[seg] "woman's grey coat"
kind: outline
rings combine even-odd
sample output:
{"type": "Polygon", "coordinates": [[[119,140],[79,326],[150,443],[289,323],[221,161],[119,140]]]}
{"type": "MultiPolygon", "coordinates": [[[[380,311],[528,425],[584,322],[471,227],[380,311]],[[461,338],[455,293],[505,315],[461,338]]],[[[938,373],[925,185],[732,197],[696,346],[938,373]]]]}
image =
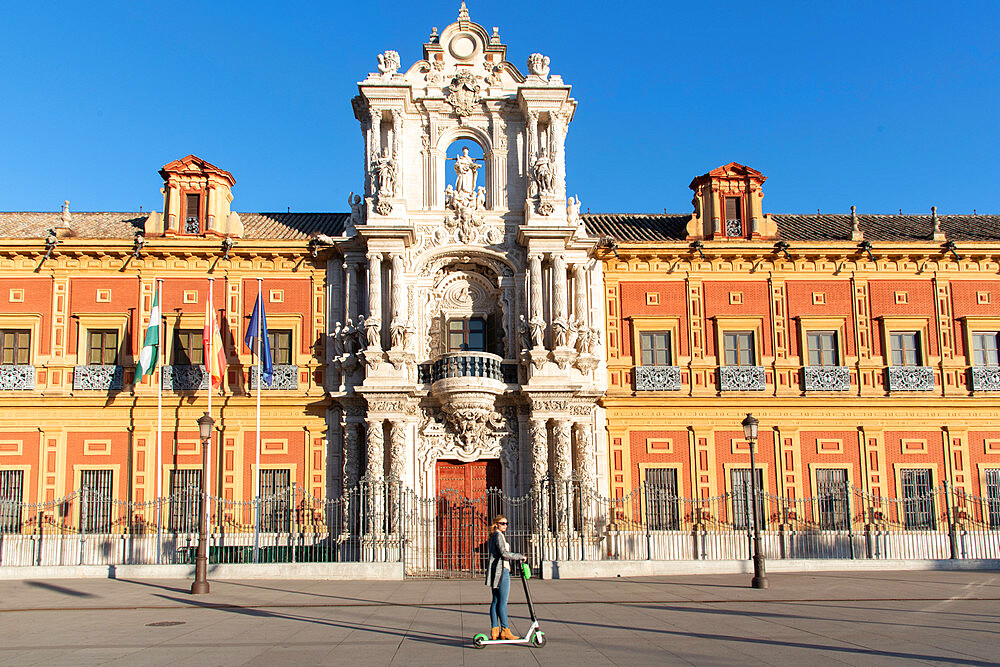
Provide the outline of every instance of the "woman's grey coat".
{"type": "Polygon", "coordinates": [[[506,540],[500,531],[496,531],[490,537],[488,541],[489,551],[489,558],[485,584],[494,588],[499,587],[503,568],[502,562],[505,560],[517,562],[525,560],[525,557],[521,554],[514,552],[508,551],[506,540]]]}

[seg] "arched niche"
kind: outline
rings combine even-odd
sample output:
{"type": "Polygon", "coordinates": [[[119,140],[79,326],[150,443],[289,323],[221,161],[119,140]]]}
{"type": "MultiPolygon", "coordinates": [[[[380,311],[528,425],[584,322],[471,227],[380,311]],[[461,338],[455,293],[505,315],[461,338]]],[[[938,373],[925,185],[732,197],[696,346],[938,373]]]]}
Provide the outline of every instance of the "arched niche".
{"type": "Polygon", "coordinates": [[[475,126],[460,125],[446,129],[440,134],[433,153],[435,162],[436,181],[439,185],[438,192],[434,193],[435,207],[443,206],[445,189],[449,184],[455,186],[455,175],[452,162],[448,158],[448,149],[457,142],[467,141],[476,145],[481,151],[483,160],[477,179],[477,186],[486,187],[486,208],[493,211],[496,207],[495,194],[500,184],[492,183],[495,171],[491,162],[493,158],[493,144],[488,132],[475,126]]]}

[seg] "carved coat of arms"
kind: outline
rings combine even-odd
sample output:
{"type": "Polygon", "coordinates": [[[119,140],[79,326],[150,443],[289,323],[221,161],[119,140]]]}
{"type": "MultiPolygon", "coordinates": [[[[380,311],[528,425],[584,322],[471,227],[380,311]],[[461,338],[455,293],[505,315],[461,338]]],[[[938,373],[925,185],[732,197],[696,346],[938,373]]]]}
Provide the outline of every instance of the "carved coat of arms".
{"type": "Polygon", "coordinates": [[[456,114],[460,116],[467,116],[473,113],[481,99],[480,92],[481,87],[478,81],[478,77],[468,70],[460,70],[452,79],[448,87],[448,92],[445,98],[447,102],[451,104],[456,114]]]}

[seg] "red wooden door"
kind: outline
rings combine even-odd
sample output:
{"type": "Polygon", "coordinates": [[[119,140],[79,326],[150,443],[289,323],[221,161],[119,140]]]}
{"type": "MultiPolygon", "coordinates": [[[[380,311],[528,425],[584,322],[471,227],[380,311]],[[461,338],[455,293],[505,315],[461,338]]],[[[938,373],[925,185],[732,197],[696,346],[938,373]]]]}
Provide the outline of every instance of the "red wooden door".
{"type": "Polygon", "coordinates": [[[495,460],[478,461],[465,463],[451,460],[440,460],[436,463],[437,501],[437,564],[439,569],[459,573],[475,574],[485,567],[484,550],[493,503],[487,489],[499,489],[501,473],[499,461],[495,460]]]}

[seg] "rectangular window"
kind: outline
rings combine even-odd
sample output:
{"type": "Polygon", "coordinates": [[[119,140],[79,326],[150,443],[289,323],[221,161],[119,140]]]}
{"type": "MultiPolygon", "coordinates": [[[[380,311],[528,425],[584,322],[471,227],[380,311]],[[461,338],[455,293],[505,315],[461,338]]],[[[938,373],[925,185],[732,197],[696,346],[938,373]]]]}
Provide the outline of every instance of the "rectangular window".
{"type": "Polygon", "coordinates": [[[753,332],[747,331],[738,331],[736,332],[725,332],[723,336],[724,347],[725,365],[730,366],[755,366],[753,344],[753,332]]]}
{"type": "Polygon", "coordinates": [[[7,533],[17,533],[21,531],[22,518],[23,484],[24,470],[0,470],[0,534],[7,533]]]}
{"type": "MultiPolygon", "coordinates": [[[[750,514],[750,507],[747,501],[748,495],[752,494],[749,468],[733,468],[731,473],[733,519],[732,523],[735,529],[747,529],[753,527],[753,520],[750,514]]],[[[765,501],[763,491],[763,471],[758,467],[755,471],[757,495],[757,510],[760,529],[764,529],[766,525],[765,501]]]]}
{"type": "Polygon", "coordinates": [[[678,530],[677,470],[672,468],[659,468],[646,470],[646,509],[648,528],[652,530],[678,530]]]}
{"type": "Polygon", "coordinates": [[[30,330],[8,329],[2,329],[0,332],[0,364],[5,365],[26,365],[30,363],[30,330]]]}
{"type": "Polygon", "coordinates": [[[670,336],[669,332],[640,332],[641,366],[667,366],[671,365],[670,336]]]}
{"type": "Polygon", "coordinates": [[[257,501],[261,503],[261,530],[265,532],[288,532],[290,528],[290,497],[289,499],[291,471],[287,469],[268,469],[260,471],[260,497],[257,501]]]}
{"type": "Polygon", "coordinates": [[[87,363],[91,365],[117,365],[118,357],[118,330],[89,330],[88,333],[87,363]]]}
{"type": "Polygon", "coordinates": [[[998,357],[998,332],[975,332],[972,337],[973,339],[973,365],[978,366],[1000,366],[1000,357],[998,357]]]}
{"type": "Polygon", "coordinates": [[[909,331],[911,332],[890,332],[890,339],[891,363],[894,366],[919,366],[921,357],[919,343],[919,337],[918,332],[909,331]]]}
{"type": "Polygon", "coordinates": [[[448,352],[469,351],[486,351],[486,323],[483,318],[473,317],[466,319],[453,319],[448,322],[448,352]]]}
{"type": "Polygon", "coordinates": [[[836,332],[832,331],[811,331],[807,333],[807,342],[809,362],[809,366],[838,366],[838,352],[837,347],[836,332]]]}
{"type": "Polygon", "coordinates": [[[290,365],[292,362],[292,330],[268,330],[268,337],[272,358],[272,363],[276,365],[290,365]]]}
{"type": "Polygon", "coordinates": [[[170,480],[170,497],[169,530],[176,532],[197,532],[199,528],[199,513],[201,506],[201,469],[189,469],[187,470],[172,470],[170,480]]]}
{"type": "Polygon", "coordinates": [[[741,199],[738,197],[725,197],[724,203],[725,207],[725,228],[726,236],[733,237],[740,237],[744,235],[744,231],[742,222],[741,199]]]}
{"type": "Polygon", "coordinates": [[[985,469],[986,492],[986,496],[988,516],[988,524],[990,529],[1000,529],[1000,469],[985,469]]]}
{"type": "Polygon", "coordinates": [[[199,329],[179,329],[174,331],[172,351],[172,365],[203,365],[204,361],[203,330],[199,329]]]}
{"type": "Polygon", "coordinates": [[[185,233],[199,234],[201,230],[200,223],[200,194],[185,194],[185,233]]]}
{"type": "Polygon", "coordinates": [[[112,508],[114,503],[113,492],[113,470],[82,470],[81,475],[81,493],[80,524],[83,531],[90,533],[110,533],[112,524],[112,508]]]}
{"type": "Polygon", "coordinates": [[[901,473],[904,519],[904,527],[909,530],[933,530],[935,526],[934,507],[931,482],[931,469],[903,469],[901,473]]]}
{"type": "Polygon", "coordinates": [[[847,469],[817,469],[816,474],[817,491],[819,508],[819,522],[821,530],[844,530],[848,528],[847,491],[847,469]]]}

